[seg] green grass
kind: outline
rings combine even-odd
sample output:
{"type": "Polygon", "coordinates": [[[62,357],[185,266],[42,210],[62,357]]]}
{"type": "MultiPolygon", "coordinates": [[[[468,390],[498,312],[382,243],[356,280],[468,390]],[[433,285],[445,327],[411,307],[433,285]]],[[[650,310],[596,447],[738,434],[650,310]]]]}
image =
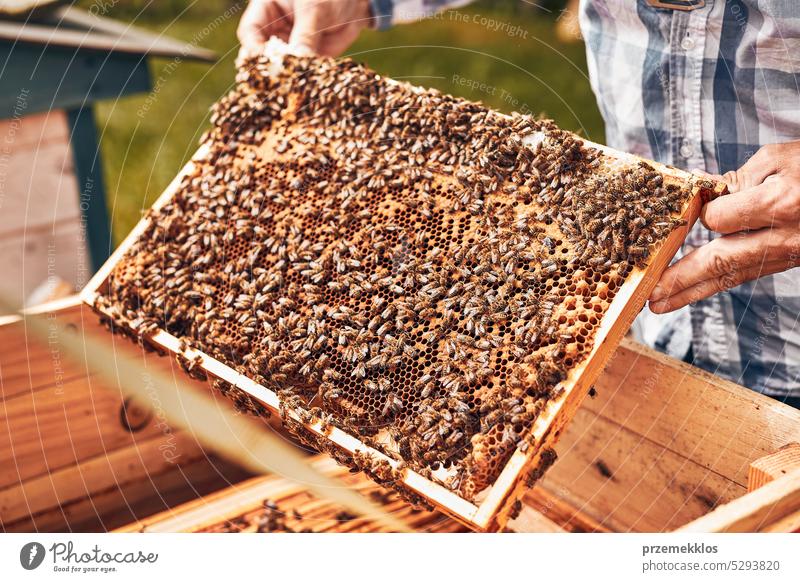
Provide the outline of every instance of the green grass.
{"type": "MultiPolygon", "coordinates": [[[[585,72],[583,44],[564,44],[555,39],[553,18],[540,11],[519,8],[518,3],[481,1],[468,9],[383,32],[366,31],[348,53],[386,75],[483,102],[502,111],[532,111],[552,118],[562,127],[576,131],[596,141],[603,141],[602,124],[585,72]],[[501,27],[497,31],[476,21],[484,18],[519,29],[513,34],[501,27]]],[[[221,59],[213,65],[155,59],[151,63],[152,82],[160,84],[158,92],[99,104],[97,112],[109,205],[115,241],[121,240],[190,156],[208,123],[208,107],[230,89],[234,75],[233,63],[238,47],[235,35],[239,12],[226,20],[217,18],[234,3],[230,0],[203,0],[192,3],[185,0],[129,0],[116,3],[107,15],[218,51],[221,59]],[[216,19],[217,26],[206,34],[201,33],[216,19]]]]}

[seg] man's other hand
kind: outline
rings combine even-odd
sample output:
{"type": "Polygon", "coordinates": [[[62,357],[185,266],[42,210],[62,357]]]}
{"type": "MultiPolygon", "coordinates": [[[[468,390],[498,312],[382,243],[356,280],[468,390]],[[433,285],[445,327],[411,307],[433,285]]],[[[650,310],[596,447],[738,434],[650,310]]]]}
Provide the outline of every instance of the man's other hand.
{"type": "Polygon", "coordinates": [[[260,54],[266,41],[273,36],[277,36],[297,49],[330,56],[340,55],[356,39],[360,31],[371,23],[371,16],[369,0],[251,0],[242,16],[237,32],[242,48],[239,56],[260,54]]]}
{"type": "Polygon", "coordinates": [[[656,313],[666,313],[751,280],[787,270],[800,264],[800,141],[781,144],[773,144],[762,147],[740,169],[715,178],[723,180],[728,186],[730,193],[706,204],[701,211],[701,220],[706,227],[724,235],[690,252],[666,270],[650,297],[650,309],[656,313]]]}

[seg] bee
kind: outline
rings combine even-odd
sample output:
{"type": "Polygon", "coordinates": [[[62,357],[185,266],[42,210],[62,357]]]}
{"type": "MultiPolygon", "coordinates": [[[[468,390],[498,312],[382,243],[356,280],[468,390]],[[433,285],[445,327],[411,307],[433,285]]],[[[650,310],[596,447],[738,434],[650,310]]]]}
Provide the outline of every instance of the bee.
{"type": "Polygon", "coordinates": [[[594,218],[589,221],[586,225],[586,230],[591,234],[595,234],[599,232],[603,225],[603,220],[600,218],[594,218]]]}
{"type": "Polygon", "coordinates": [[[393,393],[392,393],[387,396],[383,409],[382,408],[381,415],[385,417],[391,415],[395,415],[399,413],[403,410],[403,400],[399,397],[393,393]]]}

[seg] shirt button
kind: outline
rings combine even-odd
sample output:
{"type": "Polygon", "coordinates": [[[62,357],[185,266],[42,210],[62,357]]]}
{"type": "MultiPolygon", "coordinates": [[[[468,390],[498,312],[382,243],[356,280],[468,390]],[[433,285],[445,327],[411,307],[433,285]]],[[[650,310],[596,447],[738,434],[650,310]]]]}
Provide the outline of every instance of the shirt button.
{"type": "Polygon", "coordinates": [[[695,42],[693,38],[689,36],[685,36],[682,40],[680,45],[682,49],[687,51],[693,49],[695,46],[695,42]]]}
{"type": "Polygon", "coordinates": [[[688,142],[684,142],[681,146],[679,152],[682,158],[686,158],[687,159],[692,157],[694,153],[694,148],[688,142]]]}

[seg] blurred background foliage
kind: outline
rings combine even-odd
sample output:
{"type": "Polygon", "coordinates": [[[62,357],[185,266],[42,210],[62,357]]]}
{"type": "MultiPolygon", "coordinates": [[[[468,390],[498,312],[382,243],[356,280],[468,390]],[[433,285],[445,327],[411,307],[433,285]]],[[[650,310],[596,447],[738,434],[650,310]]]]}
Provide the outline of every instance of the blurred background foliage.
{"type": "MultiPolygon", "coordinates": [[[[557,24],[567,16],[563,0],[481,0],[466,8],[422,22],[399,26],[385,32],[367,31],[347,53],[386,75],[486,103],[502,111],[534,112],[554,119],[560,125],[596,141],[603,141],[602,123],[586,75],[584,46],[579,40],[565,41],[556,32],[557,24]]],[[[194,151],[198,140],[208,124],[208,110],[212,103],[229,90],[234,79],[234,61],[238,48],[235,32],[245,2],[229,0],[79,0],[78,6],[216,51],[221,59],[213,65],[154,58],[150,69],[155,88],[149,95],[139,95],[102,103],[96,111],[105,168],[106,187],[115,240],[119,243],[194,151]]]]}

